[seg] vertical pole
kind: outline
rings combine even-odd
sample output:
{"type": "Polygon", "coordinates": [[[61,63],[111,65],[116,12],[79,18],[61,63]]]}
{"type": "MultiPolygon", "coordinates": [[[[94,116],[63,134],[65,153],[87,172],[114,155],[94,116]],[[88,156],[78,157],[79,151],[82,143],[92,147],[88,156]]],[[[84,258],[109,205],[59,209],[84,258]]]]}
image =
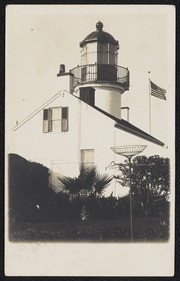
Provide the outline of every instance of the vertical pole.
{"type": "MultiPolygon", "coordinates": [[[[114,181],[114,197],[116,197],[116,181],[114,181]]],[[[114,128],[114,147],[116,144],[116,132],[114,128]]],[[[114,163],[116,159],[116,154],[114,152],[114,163]]],[[[115,176],[117,176],[116,170],[115,172],[115,176]]]]}
{"type": "Polygon", "coordinates": [[[130,219],[131,233],[131,242],[133,242],[133,219],[132,214],[133,216],[132,211],[132,195],[131,180],[131,158],[128,158],[129,162],[129,175],[130,185],[129,183],[130,189],[129,193],[130,195],[130,219]]]}
{"type": "Polygon", "coordinates": [[[151,81],[149,77],[149,134],[151,134],[151,81]]]}
{"type": "Polygon", "coordinates": [[[127,120],[129,123],[129,108],[127,108],[127,120]]]}

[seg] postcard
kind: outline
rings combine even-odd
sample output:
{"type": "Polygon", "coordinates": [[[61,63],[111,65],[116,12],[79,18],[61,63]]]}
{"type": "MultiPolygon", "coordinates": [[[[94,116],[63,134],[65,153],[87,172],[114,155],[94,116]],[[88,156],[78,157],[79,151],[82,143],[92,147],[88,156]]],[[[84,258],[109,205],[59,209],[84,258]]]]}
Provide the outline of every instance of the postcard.
{"type": "Polygon", "coordinates": [[[5,276],[167,276],[174,276],[175,172],[175,6],[169,5],[6,5],[6,83],[5,87],[6,109],[6,153],[5,216],[5,276]]]}

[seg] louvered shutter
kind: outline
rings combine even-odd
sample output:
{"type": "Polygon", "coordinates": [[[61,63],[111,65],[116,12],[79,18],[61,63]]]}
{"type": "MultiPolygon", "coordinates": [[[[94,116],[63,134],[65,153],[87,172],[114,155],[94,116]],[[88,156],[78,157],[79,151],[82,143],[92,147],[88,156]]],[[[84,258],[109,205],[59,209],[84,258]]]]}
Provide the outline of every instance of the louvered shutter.
{"type": "Polygon", "coordinates": [[[67,132],[68,130],[68,107],[63,107],[62,110],[62,114],[61,118],[62,116],[61,121],[61,131],[63,132],[67,132]]]}
{"type": "Polygon", "coordinates": [[[48,124],[49,122],[48,115],[48,109],[44,109],[43,112],[43,133],[47,133],[49,130],[48,126],[49,128],[48,124]]]}

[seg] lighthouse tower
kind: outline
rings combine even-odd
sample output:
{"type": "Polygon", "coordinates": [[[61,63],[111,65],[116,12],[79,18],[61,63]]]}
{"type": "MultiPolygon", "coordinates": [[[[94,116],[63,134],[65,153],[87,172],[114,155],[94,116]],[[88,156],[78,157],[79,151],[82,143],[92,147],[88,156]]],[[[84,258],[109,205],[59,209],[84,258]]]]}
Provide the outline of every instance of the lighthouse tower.
{"type": "Polygon", "coordinates": [[[81,51],[81,65],[74,68],[69,72],[73,75],[72,84],[74,94],[87,103],[93,106],[97,106],[105,111],[118,118],[121,118],[121,95],[125,91],[129,89],[129,72],[127,68],[118,65],[118,58],[119,42],[110,34],[104,31],[103,30],[103,24],[99,21],[96,25],[96,31],[91,33],[80,43],[81,51]]]}

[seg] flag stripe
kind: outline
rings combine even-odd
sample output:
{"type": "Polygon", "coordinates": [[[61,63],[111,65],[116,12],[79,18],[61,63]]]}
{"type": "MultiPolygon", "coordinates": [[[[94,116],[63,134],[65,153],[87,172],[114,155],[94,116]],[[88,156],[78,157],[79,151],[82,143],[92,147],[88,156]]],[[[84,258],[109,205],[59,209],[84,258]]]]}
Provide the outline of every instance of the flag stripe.
{"type": "Polygon", "coordinates": [[[151,94],[151,95],[160,99],[166,100],[166,97],[162,95],[161,96],[159,95],[151,94]]]}
{"type": "Polygon", "coordinates": [[[160,91],[156,91],[152,89],[151,88],[151,92],[154,93],[163,94],[164,96],[165,93],[160,91]]]}
{"type": "Polygon", "coordinates": [[[158,98],[158,96],[160,97],[164,97],[166,96],[162,93],[160,93],[154,92],[152,90],[151,95],[157,96],[158,98]]]}
{"type": "Polygon", "coordinates": [[[164,90],[156,89],[156,90],[152,88],[151,89],[158,92],[166,93],[166,91],[164,90]]]}
{"type": "Polygon", "coordinates": [[[166,95],[165,97],[166,90],[161,88],[155,84],[151,81],[150,80],[151,86],[151,95],[155,96],[156,97],[161,99],[166,100],[166,95]]]}

